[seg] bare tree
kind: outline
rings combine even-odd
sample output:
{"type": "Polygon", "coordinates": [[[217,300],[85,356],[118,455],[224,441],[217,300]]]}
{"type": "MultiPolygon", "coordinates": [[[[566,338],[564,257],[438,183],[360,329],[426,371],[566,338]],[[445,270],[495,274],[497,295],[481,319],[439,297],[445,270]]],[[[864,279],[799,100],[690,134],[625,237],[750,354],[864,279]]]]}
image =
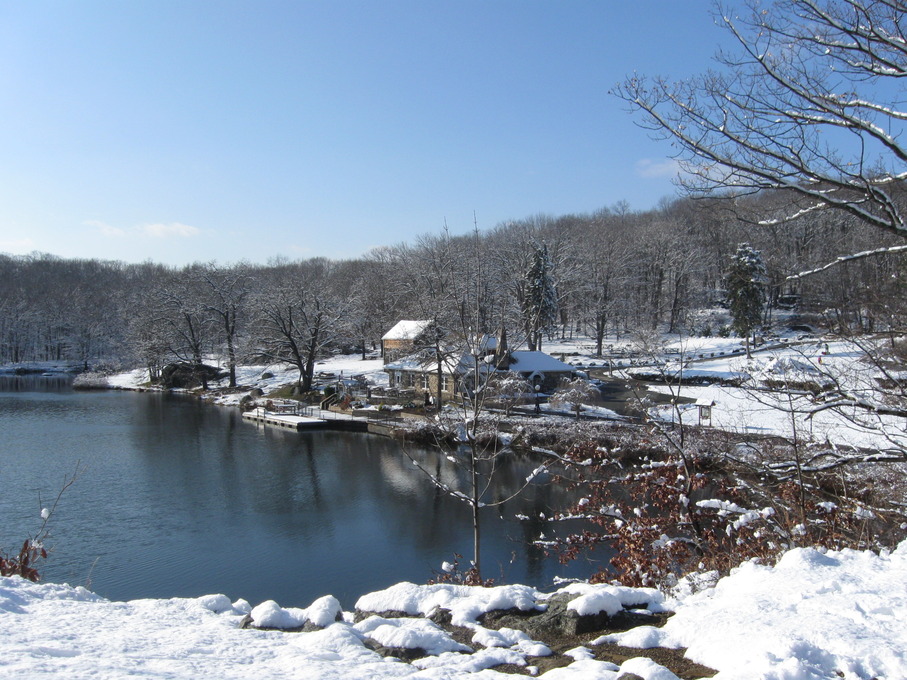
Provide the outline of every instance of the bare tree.
{"type": "Polygon", "coordinates": [[[484,396],[488,405],[495,405],[504,409],[504,417],[509,417],[514,407],[531,402],[535,395],[533,386],[525,377],[513,371],[502,372],[491,375],[486,381],[484,387],[484,396]]]}
{"type": "Polygon", "coordinates": [[[336,262],[333,278],[339,296],[346,301],[347,311],[341,331],[346,345],[360,347],[361,359],[365,360],[369,348],[376,349],[381,335],[399,320],[395,312],[395,288],[387,283],[393,280],[395,269],[385,258],[385,250],[380,249],[370,252],[364,259],[336,262]]]}
{"type": "Polygon", "coordinates": [[[165,328],[169,352],[180,361],[186,362],[192,365],[204,390],[208,390],[208,378],[204,366],[205,355],[212,346],[213,329],[212,320],[201,298],[201,290],[198,279],[192,274],[196,266],[185,267],[181,272],[174,272],[157,292],[156,308],[159,315],[156,321],[165,328]]]}
{"type": "Polygon", "coordinates": [[[215,263],[208,263],[197,268],[192,272],[202,283],[202,303],[205,310],[211,315],[224,343],[229,374],[229,387],[236,387],[237,339],[241,321],[247,311],[245,304],[252,290],[252,279],[248,265],[240,264],[229,267],[220,266],[215,263]]]}
{"type": "MultiPolygon", "coordinates": [[[[426,235],[419,238],[415,247],[400,246],[395,251],[398,273],[397,283],[401,298],[407,300],[407,306],[417,318],[430,322],[414,341],[414,353],[420,356],[425,369],[434,371],[436,380],[435,404],[440,408],[443,400],[443,373],[450,364],[456,362],[462,350],[461,318],[466,309],[466,289],[477,280],[464,270],[463,245],[452,238],[446,227],[440,235],[426,235]]],[[[473,328],[472,333],[476,333],[479,329],[473,328]]]]}
{"type": "Polygon", "coordinates": [[[329,276],[331,263],[322,258],[294,264],[285,264],[271,269],[270,278],[260,292],[256,305],[260,312],[256,325],[255,350],[259,357],[274,362],[288,363],[299,371],[298,385],[302,393],[311,390],[316,359],[331,342],[344,314],[345,304],[332,293],[329,276]]]}
{"type": "MultiPolygon", "coordinates": [[[[682,82],[634,76],[615,88],[614,93],[643,114],[643,125],[673,142],[683,171],[679,182],[695,196],[728,189],[734,194],[765,190],[786,190],[806,200],[794,209],[794,215],[831,208],[844,211],[900,240],[907,236],[903,212],[903,181],[907,175],[907,151],[901,134],[906,118],[899,80],[907,75],[907,37],[904,20],[907,3],[900,0],[778,0],[766,6],[757,0],[747,0],[747,14],[737,18],[728,8],[718,4],[716,21],[735,38],[736,52],[716,55],[722,69],[682,82]]],[[[842,254],[842,259],[862,258],[880,251],[907,250],[907,245],[884,244],[868,251],[842,254]]]]}

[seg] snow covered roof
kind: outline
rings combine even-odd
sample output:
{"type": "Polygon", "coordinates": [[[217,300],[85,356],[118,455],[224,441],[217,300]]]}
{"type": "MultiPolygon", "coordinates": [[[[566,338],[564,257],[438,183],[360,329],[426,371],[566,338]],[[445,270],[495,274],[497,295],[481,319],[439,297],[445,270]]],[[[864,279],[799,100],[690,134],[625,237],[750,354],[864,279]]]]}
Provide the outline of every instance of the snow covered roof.
{"type": "MultiPolygon", "coordinates": [[[[392,370],[415,371],[429,373],[433,373],[437,371],[438,367],[438,362],[433,358],[428,358],[417,354],[403,357],[393,362],[387,363],[384,368],[385,371],[392,370]]],[[[457,361],[451,357],[446,357],[442,359],[443,367],[442,369],[444,373],[453,374],[457,366],[457,361]]]]}
{"type": "MultiPolygon", "coordinates": [[[[481,372],[486,373],[501,370],[516,372],[524,375],[539,374],[574,373],[575,368],[541,351],[515,351],[510,353],[511,362],[505,369],[495,369],[493,356],[481,357],[479,361],[483,364],[480,368],[481,372]]],[[[461,359],[458,368],[459,373],[468,373],[475,369],[472,355],[464,354],[461,359]]]]}
{"type": "Polygon", "coordinates": [[[478,338],[477,344],[479,351],[495,351],[498,346],[498,341],[496,337],[490,334],[486,334],[478,338]]]}
{"type": "Polygon", "coordinates": [[[717,406],[724,392],[722,388],[718,386],[708,386],[700,389],[699,393],[695,401],[695,406],[717,406]]]}
{"type": "Polygon", "coordinates": [[[530,372],[573,372],[575,368],[563,362],[544,352],[538,351],[513,351],[511,354],[511,362],[509,370],[521,373],[530,372]]]}
{"type": "MultiPolygon", "coordinates": [[[[571,366],[541,351],[513,351],[511,355],[511,362],[508,370],[520,373],[554,373],[563,372],[572,373],[575,369],[571,366]]],[[[427,359],[418,355],[411,355],[387,364],[384,370],[402,370],[428,372],[433,372],[437,370],[437,362],[432,359],[427,359]]],[[[449,373],[458,372],[464,372],[472,370],[472,355],[464,354],[457,361],[450,356],[444,360],[444,371],[449,373]]]]}
{"type": "Polygon", "coordinates": [[[411,340],[415,338],[426,329],[431,322],[430,320],[401,320],[386,333],[381,340],[411,340]]]}

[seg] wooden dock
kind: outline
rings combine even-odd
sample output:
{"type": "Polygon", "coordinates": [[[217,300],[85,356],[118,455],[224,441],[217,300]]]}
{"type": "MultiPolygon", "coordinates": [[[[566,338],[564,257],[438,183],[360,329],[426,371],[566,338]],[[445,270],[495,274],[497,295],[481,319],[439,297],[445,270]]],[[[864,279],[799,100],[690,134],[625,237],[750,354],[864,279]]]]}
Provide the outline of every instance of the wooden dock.
{"type": "Polygon", "coordinates": [[[305,416],[275,413],[268,411],[260,407],[253,410],[242,413],[243,418],[254,422],[288,429],[292,429],[298,431],[323,427],[327,424],[324,419],[305,416]]]}

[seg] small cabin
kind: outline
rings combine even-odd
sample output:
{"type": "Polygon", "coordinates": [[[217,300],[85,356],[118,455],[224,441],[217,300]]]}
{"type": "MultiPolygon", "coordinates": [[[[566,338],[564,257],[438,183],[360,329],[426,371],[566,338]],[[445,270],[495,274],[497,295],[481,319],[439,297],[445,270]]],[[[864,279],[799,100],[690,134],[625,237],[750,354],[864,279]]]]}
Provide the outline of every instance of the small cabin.
{"type": "MultiPolygon", "coordinates": [[[[479,382],[484,383],[492,373],[514,372],[524,378],[534,390],[543,393],[551,393],[558,387],[562,379],[575,377],[575,368],[543,352],[535,351],[514,351],[508,353],[506,361],[496,362],[479,359],[479,382]]],[[[406,390],[411,389],[416,393],[427,393],[433,396],[438,393],[438,363],[433,360],[427,360],[409,356],[385,364],[384,370],[388,373],[390,387],[406,390]]],[[[474,389],[476,369],[475,357],[464,353],[459,360],[453,358],[442,361],[440,376],[442,398],[446,400],[455,398],[464,390],[469,391],[474,389]]]]}
{"type": "Polygon", "coordinates": [[[383,363],[386,365],[413,353],[415,348],[414,343],[417,338],[428,329],[432,322],[428,320],[401,320],[388,331],[381,339],[381,346],[383,363]]]}

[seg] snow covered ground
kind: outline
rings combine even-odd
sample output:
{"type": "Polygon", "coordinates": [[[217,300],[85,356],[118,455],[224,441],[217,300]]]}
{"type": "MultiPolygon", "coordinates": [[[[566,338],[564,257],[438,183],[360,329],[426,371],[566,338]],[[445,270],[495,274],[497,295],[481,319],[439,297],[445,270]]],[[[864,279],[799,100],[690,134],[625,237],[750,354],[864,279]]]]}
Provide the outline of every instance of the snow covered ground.
{"type": "MultiPolygon", "coordinates": [[[[431,680],[466,678],[513,678],[490,668],[502,662],[524,666],[551,652],[544,645],[513,629],[489,630],[477,623],[478,615],[495,608],[543,609],[546,596],[523,585],[477,588],[448,585],[421,586],[405,583],[361,597],[356,608],[368,612],[403,611],[411,618],[387,619],[374,614],[355,624],[348,613],[335,622],[340,607],[333,597],[324,596],[305,609],[285,609],[270,600],[255,607],[216,594],[194,599],[108,601],[83,589],[55,584],[35,584],[16,578],[0,578],[0,673],[3,677],[92,679],[167,678],[172,680],[237,679],[421,678],[431,680]],[[439,606],[452,612],[452,623],[472,629],[472,642],[465,646],[424,616],[439,606]],[[425,649],[428,655],[409,663],[379,656],[364,644],[365,637],[389,647],[425,649]],[[282,628],[297,627],[308,621],[326,628],[309,632],[288,632],[238,627],[248,613],[254,625],[282,628]]],[[[647,680],[672,680],[676,675],[646,658],[632,658],[620,666],[592,658],[596,645],[609,641],[632,647],[687,647],[687,658],[719,670],[718,680],[901,680],[907,677],[907,541],[890,554],[849,551],[790,550],[774,568],[747,562],[711,588],[665,600],[655,590],[573,584],[563,589],[575,597],[568,606],[583,614],[641,605],[677,612],[662,629],[645,626],[595,640],[569,652],[574,662],[538,675],[549,680],[612,680],[631,672],[647,680]]]]}
{"type": "MultiPolygon", "coordinates": [[[[316,362],[314,374],[332,374],[338,379],[348,378],[363,375],[373,386],[387,385],[387,374],[382,370],[383,364],[381,359],[361,359],[361,355],[336,355],[316,362]]],[[[261,389],[266,393],[284,385],[295,383],[298,378],[298,370],[286,365],[278,365],[264,366],[237,366],[237,383],[251,390],[256,388],[261,389]]],[[[148,381],[148,372],[140,368],[108,377],[107,381],[110,386],[123,389],[135,389],[148,381]]],[[[244,393],[235,393],[216,398],[215,402],[222,405],[237,405],[244,393]]],[[[227,380],[209,383],[211,388],[226,387],[227,380]]]]}
{"type": "Polygon", "coordinates": [[[894,680],[907,677],[907,628],[904,624],[907,602],[907,540],[892,553],[880,555],[850,550],[822,552],[804,547],[787,552],[774,568],[747,562],[711,588],[666,604],[677,612],[662,629],[643,627],[597,640],[637,647],[687,647],[687,657],[721,671],[717,678],[809,680],[829,678],[894,680]]]}
{"type": "MultiPolygon", "coordinates": [[[[873,390],[873,377],[876,373],[872,368],[861,364],[863,351],[846,342],[813,341],[790,346],[779,346],[754,353],[750,361],[744,356],[727,356],[690,363],[684,371],[685,376],[708,376],[712,378],[752,377],[749,387],[691,386],[668,387],[663,385],[650,386],[650,390],[694,400],[701,403],[712,403],[710,426],[735,432],[782,436],[790,438],[795,434],[799,439],[860,447],[886,449],[895,444],[907,449],[907,432],[904,419],[892,417],[862,418],[847,418],[832,409],[808,414],[815,405],[805,399],[789,399],[785,393],[753,389],[765,380],[786,381],[823,381],[830,375],[855,392],[867,395],[873,390]]],[[[699,423],[697,406],[690,404],[683,407],[685,424],[699,423]]],[[[672,419],[671,406],[653,410],[666,419],[672,419]]]]}

